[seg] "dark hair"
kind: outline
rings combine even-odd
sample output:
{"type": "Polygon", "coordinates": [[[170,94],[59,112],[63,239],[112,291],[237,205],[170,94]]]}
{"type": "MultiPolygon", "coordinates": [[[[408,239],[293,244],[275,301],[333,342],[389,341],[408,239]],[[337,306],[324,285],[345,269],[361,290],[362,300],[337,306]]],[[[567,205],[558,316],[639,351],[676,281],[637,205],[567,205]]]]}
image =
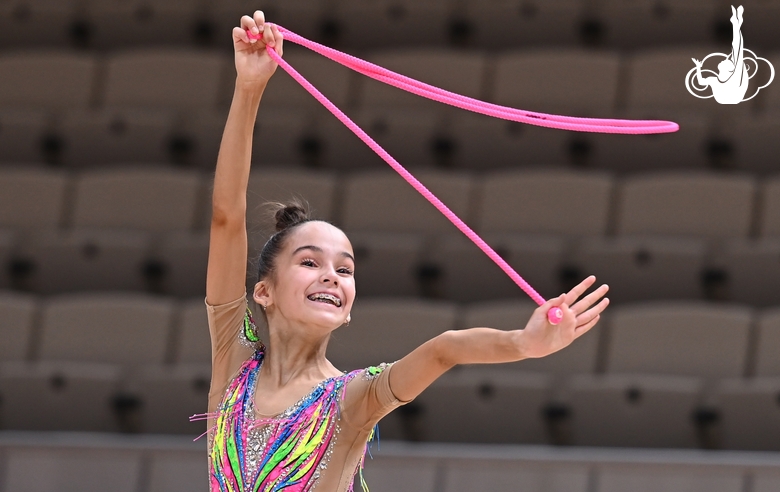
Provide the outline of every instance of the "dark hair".
{"type": "Polygon", "coordinates": [[[267,241],[263,247],[258,259],[257,278],[258,282],[272,275],[275,269],[276,258],[284,247],[285,240],[289,235],[291,231],[302,224],[315,220],[311,216],[306,202],[295,199],[287,203],[271,202],[265,204],[270,208],[272,217],[275,222],[275,232],[267,241]]]}

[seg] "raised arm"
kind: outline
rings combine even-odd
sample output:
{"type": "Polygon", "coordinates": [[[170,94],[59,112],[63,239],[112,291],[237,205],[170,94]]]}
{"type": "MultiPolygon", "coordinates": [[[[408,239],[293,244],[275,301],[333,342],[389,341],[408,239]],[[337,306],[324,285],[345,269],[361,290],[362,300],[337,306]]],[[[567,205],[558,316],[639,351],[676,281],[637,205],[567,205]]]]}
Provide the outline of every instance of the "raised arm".
{"type": "Polygon", "coordinates": [[[253,130],[260,100],[268,81],[278,66],[267,53],[265,45],[273,47],[282,54],[282,36],[275,25],[266,24],[262,11],[258,11],[252,16],[241,17],[241,27],[234,27],[233,36],[237,76],[233,98],[223,135],[217,161],[212,199],[212,215],[209,254],[207,272],[206,299],[210,305],[224,304],[240,297],[245,291],[247,255],[246,208],[246,194],[249,175],[253,130]],[[263,39],[250,40],[245,29],[250,29],[253,33],[263,32],[263,39]]]}
{"type": "Polygon", "coordinates": [[[549,301],[535,310],[523,330],[505,331],[488,328],[476,328],[446,332],[427,342],[396,363],[390,373],[390,386],[394,394],[399,400],[406,401],[413,399],[445,372],[457,364],[500,363],[519,361],[523,359],[543,357],[562,349],[587,332],[599,321],[601,312],[607,307],[609,300],[603,297],[609,288],[603,285],[582,299],[576,301],[595,281],[595,277],[590,276],[569,292],[549,301]],[[547,311],[556,305],[564,311],[563,320],[557,325],[551,325],[547,319],[547,311]]]}

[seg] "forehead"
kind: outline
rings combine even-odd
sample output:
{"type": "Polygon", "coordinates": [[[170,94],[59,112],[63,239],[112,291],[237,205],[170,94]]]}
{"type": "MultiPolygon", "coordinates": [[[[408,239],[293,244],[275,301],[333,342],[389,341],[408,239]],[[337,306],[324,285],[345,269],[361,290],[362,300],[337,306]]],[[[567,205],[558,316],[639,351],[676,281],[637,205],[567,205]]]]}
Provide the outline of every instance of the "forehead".
{"type": "Polygon", "coordinates": [[[321,248],[327,253],[335,252],[336,253],[346,252],[353,254],[352,246],[346,235],[338,228],[325,222],[319,221],[312,221],[303,224],[297,227],[288,238],[285,248],[288,252],[295,251],[298,247],[306,245],[313,245],[321,248]]]}

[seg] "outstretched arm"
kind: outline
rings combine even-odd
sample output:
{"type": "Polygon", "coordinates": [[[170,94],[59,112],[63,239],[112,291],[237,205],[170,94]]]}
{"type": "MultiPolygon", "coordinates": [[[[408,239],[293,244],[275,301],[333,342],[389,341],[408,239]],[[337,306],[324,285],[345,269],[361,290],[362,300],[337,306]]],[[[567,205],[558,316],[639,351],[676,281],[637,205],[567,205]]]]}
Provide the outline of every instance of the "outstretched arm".
{"type": "Polygon", "coordinates": [[[390,373],[390,386],[394,394],[399,400],[406,401],[413,399],[445,372],[457,364],[494,363],[513,362],[528,358],[543,357],[562,349],[587,332],[599,321],[601,312],[607,307],[609,300],[603,297],[609,286],[603,285],[577,302],[578,298],[595,282],[595,277],[590,276],[569,292],[547,302],[536,309],[523,330],[505,331],[488,328],[478,328],[448,331],[427,342],[396,363],[390,373]],[[557,325],[551,325],[547,319],[547,311],[554,306],[561,307],[564,313],[563,320],[557,325]]]}
{"type": "Polygon", "coordinates": [[[233,37],[237,75],[233,98],[222,139],[217,161],[212,199],[212,215],[209,254],[207,272],[206,299],[210,305],[223,304],[239,298],[245,291],[245,284],[247,256],[246,209],[246,193],[249,175],[253,129],[261,97],[269,79],[276,69],[277,65],[266,51],[266,46],[274,47],[281,55],[282,49],[282,37],[275,25],[267,25],[262,12],[258,11],[251,17],[247,16],[241,17],[241,27],[234,27],[233,37]],[[263,39],[250,40],[245,29],[263,33],[263,39]]]}

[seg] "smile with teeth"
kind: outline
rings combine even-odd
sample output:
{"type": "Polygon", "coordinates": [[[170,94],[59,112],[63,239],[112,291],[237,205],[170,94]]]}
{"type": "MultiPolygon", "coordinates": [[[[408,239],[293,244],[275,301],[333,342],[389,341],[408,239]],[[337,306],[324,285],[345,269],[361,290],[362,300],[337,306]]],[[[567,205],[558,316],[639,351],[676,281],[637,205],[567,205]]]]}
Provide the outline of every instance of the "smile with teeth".
{"type": "Polygon", "coordinates": [[[342,305],[341,299],[333,295],[324,293],[316,293],[308,296],[308,299],[318,302],[329,303],[339,307],[342,305]]]}

